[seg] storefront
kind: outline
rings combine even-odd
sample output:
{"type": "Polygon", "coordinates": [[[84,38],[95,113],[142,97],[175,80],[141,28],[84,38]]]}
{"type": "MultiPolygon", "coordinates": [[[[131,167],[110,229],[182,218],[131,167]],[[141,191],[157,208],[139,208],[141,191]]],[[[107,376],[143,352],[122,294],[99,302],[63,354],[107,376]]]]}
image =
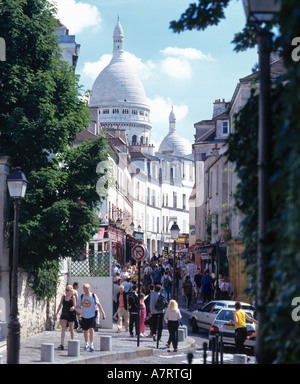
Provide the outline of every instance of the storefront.
{"type": "Polygon", "coordinates": [[[109,247],[109,243],[100,241],[103,239],[112,239],[112,257],[122,265],[125,263],[125,251],[126,235],[124,230],[120,230],[109,225],[105,226],[101,226],[99,229],[98,234],[93,237],[93,241],[90,244],[90,250],[92,247],[94,251],[103,251],[109,249],[103,249],[109,247]]]}

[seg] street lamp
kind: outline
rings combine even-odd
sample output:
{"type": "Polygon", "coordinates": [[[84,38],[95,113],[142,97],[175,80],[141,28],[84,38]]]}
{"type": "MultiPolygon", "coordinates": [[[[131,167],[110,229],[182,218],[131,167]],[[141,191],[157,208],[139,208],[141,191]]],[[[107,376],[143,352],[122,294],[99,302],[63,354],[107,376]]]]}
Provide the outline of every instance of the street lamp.
{"type": "Polygon", "coordinates": [[[11,308],[10,309],[10,318],[8,326],[7,343],[7,364],[19,364],[20,338],[20,324],[18,318],[18,259],[19,237],[19,229],[18,225],[19,219],[19,208],[21,200],[25,197],[27,182],[25,175],[21,172],[21,168],[16,167],[15,171],[10,174],[7,178],[7,183],[10,197],[14,199],[14,225],[13,248],[13,260],[12,283],[11,308]]]}
{"type": "Polygon", "coordinates": [[[130,227],[130,228],[133,232],[135,226],[133,222],[131,222],[130,227]]]}
{"type": "Polygon", "coordinates": [[[277,0],[243,0],[245,11],[247,17],[248,23],[255,23],[258,30],[257,39],[259,50],[259,81],[260,85],[259,96],[259,118],[258,141],[258,238],[257,279],[257,312],[259,325],[255,352],[258,363],[272,363],[272,358],[264,348],[263,341],[263,334],[266,322],[266,312],[265,299],[267,298],[270,285],[270,276],[268,265],[270,260],[269,241],[267,234],[267,225],[271,217],[270,175],[271,157],[271,140],[272,134],[271,130],[270,77],[270,54],[272,50],[272,34],[265,28],[258,26],[263,23],[268,23],[280,11],[281,1],[277,0]]]}
{"type": "Polygon", "coordinates": [[[171,235],[171,237],[174,241],[174,246],[173,265],[173,280],[172,295],[172,299],[175,299],[175,265],[176,247],[176,239],[178,239],[180,230],[179,227],[176,222],[174,222],[170,229],[171,235]]]}
{"type": "Polygon", "coordinates": [[[281,0],[243,0],[244,7],[246,15],[248,21],[257,23],[268,22],[272,20],[275,14],[279,12],[281,8],[281,0]]]}

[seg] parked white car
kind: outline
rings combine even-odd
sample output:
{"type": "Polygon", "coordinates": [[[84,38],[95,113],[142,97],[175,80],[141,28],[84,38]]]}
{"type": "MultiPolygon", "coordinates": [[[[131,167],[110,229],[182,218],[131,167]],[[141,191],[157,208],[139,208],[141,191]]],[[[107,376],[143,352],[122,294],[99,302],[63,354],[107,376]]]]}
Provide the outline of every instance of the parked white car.
{"type": "MultiPolygon", "coordinates": [[[[202,308],[192,312],[190,320],[192,327],[192,331],[197,334],[199,328],[204,330],[209,331],[212,324],[221,309],[225,308],[229,308],[234,309],[235,301],[225,300],[213,300],[207,304],[202,308]]],[[[251,304],[247,303],[241,302],[242,309],[254,310],[254,308],[251,304]]]]}

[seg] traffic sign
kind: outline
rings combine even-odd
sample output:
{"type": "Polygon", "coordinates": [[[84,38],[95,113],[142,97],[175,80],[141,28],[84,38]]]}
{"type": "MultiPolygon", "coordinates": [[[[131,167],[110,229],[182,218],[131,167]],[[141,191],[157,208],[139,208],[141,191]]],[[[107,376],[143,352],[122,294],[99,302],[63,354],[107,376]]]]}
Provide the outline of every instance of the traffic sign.
{"type": "Polygon", "coordinates": [[[196,246],[201,246],[202,244],[202,240],[201,239],[197,239],[195,243],[196,246]]]}
{"type": "Polygon", "coordinates": [[[132,257],[137,261],[141,261],[145,259],[148,254],[147,248],[143,245],[142,244],[138,244],[134,246],[132,250],[132,257]]]}

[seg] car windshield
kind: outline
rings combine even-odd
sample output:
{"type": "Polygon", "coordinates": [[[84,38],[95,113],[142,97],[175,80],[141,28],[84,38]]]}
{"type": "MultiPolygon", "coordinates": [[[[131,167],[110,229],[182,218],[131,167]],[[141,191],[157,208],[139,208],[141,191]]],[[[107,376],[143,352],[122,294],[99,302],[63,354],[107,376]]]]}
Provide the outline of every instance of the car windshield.
{"type": "MultiPolygon", "coordinates": [[[[217,315],[216,320],[227,321],[235,320],[233,315],[234,311],[230,310],[221,310],[219,314],[217,315]]],[[[253,317],[253,313],[249,312],[250,311],[245,311],[245,312],[248,316],[253,317]]],[[[246,319],[246,323],[251,324],[252,322],[246,319]]]]}
{"type": "MultiPolygon", "coordinates": [[[[252,305],[248,304],[241,304],[241,308],[247,310],[255,310],[255,309],[252,305]]],[[[228,308],[235,308],[235,304],[230,304],[229,303],[228,308]]]]}

